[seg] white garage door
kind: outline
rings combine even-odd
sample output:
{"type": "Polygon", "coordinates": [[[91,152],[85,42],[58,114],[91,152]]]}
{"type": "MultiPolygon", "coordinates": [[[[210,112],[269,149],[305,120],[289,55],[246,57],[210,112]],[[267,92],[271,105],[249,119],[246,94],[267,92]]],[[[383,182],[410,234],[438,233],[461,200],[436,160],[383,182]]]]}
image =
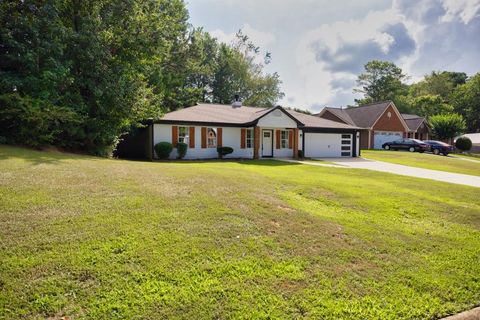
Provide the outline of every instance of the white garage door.
{"type": "Polygon", "coordinates": [[[374,135],[374,149],[382,149],[382,145],[387,142],[390,142],[402,139],[402,132],[390,132],[386,131],[388,132],[375,132],[374,135]]]}
{"type": "Polygon", "coordinates": [[[352,156],[352,134],[338,134],[316,133],[305,133],[305,148],[304,153],[305,157],[315,158],[318,157],[347,157],[352,156]]]}

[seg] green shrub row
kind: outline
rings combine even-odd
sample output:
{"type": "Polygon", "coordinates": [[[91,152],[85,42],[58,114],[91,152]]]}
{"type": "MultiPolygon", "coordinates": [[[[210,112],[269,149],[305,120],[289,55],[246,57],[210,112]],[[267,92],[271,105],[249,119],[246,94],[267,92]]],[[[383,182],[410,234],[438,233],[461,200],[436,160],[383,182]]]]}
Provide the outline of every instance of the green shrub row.
{"type": "MultiPolygon", "coordinates": [[[[168,142],[160,142],[155,145],[154,148],[156,154],[159,159],[169,159],[170,155],[173,150],[173,145],[168,142]]],[[[179,142],[176,147],[177,151],[177,158],[180,159],[184,158],[186,154],[188,149],[188,144],[179,142]]],[[[234,149],[230,147],[226,146],[224,147],[217,147],[217,151],[219,158],[223,158],[226,155],[233,153],[234,149]]]]}

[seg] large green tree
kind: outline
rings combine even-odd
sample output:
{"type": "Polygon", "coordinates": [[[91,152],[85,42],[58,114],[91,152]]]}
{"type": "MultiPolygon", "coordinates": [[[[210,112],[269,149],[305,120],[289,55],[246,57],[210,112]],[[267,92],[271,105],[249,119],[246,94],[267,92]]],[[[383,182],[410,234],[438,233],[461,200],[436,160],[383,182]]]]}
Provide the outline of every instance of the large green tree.
{"type": "Polygon", "coordinates": [[[259,50],[240,31],[237,41],[229,45],[221,43],[202,30],[188,25],[188,13],[182,0],[44,0],[0,1],[0,136],[10,142],[37,145],[51,144],[98,154],[108,154],[122,133],[141,124],[143,119],[159,116],[164,112],[192,105],[200,101],[230,103],[236,93],[248,103],[260,106],[271,106],[283,95],[279,88],[281,82],[277,74],[264,73],[263,64],[256,62],[259,50]]]}
{"type": "Polygon", "coordinates": [[[365,97],[356,100],[357,104],[361,105],[373,102],[389,100],[395,101],[397,97],[405,93],[406,91],[406,85],[403,83],[406,77],[401,68],[397,67],[393,62],[375,60],[368,62],[365,66],[365,71],[357,77],[357,88],[353,91],[357,93],[362,93],[365,97]]]}
{"type": "Polygon", "coordinates": [[[478,73],[472,77],[463,85],[458,86],[455,90],[451,97],[452,104],[456,112],[460,114],[465,118],[468,132],[480,132],[480,73],[478,73]]]}
{"type": "Polygon", "coordinates": [[[438,96],[442,98],[444,103],[448,103],[451,95],[457,86],[465,83],[467,78],[466,73],[456,72],[451,72],[447,71],[437,72],[434,71],[430,74],[425,76],[423,80],[422,80],[417,83],[412,84],[409,89],[409,94],[414,97],[417,97],[429,95],[434,95],[438,96]]]}
{"type": "MultiPolygon", "coordinates": [[[[80,121],[75,126],[65,126],[60,134],[51,139],[50,143],[67,147],[83,149],[95,153],[104,153],[112,146],[120,133],[141,120],[161,112],[158,106],[168,88],[175,84],[175,73],[172,67],[175,63],[180,40],[186,32],[188,14],[181,0],[124,1],[102,0],[82,0],[12,1],[2,1],[0,5],[1,41],[0,62],[1,73],[0,94],[5,96],[16,94],[25,102],[34,101],[40,110],[55,107],[67,109],[74,113],[80,121]]],[[[2,101],[13,101],[6,98],[2,101]]]]}

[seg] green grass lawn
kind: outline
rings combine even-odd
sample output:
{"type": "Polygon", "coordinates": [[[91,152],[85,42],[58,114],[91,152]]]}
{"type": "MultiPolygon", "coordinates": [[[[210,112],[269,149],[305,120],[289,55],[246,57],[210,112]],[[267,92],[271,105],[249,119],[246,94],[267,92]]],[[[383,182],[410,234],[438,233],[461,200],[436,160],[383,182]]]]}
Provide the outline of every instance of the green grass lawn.
{"type": "Polygon", "coordinates": [[[480,303],[480,208],[479,189],[364,170],[340,169],[272,161],[208,162],[173,162],[157,163],[111,160],[64,154],[39,152],[0,145],[0,318],[11,319],[71,317],[75,319],[159,319],[163,318],[210,319],[294,318],[335,319],[417,319],[436,318],[470,308],[480,303]]]}
{"type": "Polygon", "coordinates": [[[455,156],[461,157],[469,159],[476,160],[480,161],[480,154],[470,153],[458,153],[453,155],[455,156]]]}
{"type": "Polygon", "coordinates": [[[465,174],[480,176],[480,163],[459,159],[426,153],[399,151],[371,150],[361,150],[361,156],[365,158],[375,160],[410,166],[442,171],[465,174]]]}

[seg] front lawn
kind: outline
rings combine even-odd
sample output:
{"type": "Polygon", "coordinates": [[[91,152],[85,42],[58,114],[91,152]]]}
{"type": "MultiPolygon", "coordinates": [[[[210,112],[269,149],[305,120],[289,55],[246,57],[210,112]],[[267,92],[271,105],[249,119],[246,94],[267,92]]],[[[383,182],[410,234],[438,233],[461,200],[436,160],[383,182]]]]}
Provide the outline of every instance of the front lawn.
{"type": "Polygon", "coordinates": [[[375,160],[410,166],[435,170],[480,176],[480,163],[459,159],[426,153],[399,151],[371,150],[361,150],[361,156],[367,159],[375,160]]]}
{"type": "Polygon", "coordinates": [[[64,154],[39,152],[0,145],[0,318],[13,319],[27,318],[120,319],[130,318],[153,319],[173,318],[200,319],[305,318],[322,319],[415,319],[436,318],[470,308],[480,303],[480,208],[479,189],[364,170],[342,169],[273,161],[205,162],[172,162],[158,163],[111,160],[64,154]]]}

